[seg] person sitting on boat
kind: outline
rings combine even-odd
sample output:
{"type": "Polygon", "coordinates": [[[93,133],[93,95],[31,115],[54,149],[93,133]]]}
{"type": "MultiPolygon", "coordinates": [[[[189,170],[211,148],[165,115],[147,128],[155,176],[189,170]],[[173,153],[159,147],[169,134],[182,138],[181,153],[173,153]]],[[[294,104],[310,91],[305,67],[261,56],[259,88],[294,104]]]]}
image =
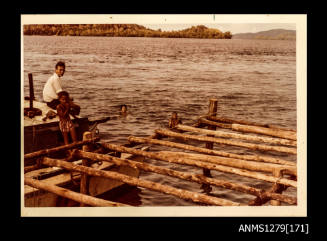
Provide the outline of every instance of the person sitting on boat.
{"type": "Polygon", "coordinates": [[[65,145],[69,144],[69,138],[68,133],[72,134],[71,135],[72,141],[75,142],[77,141],[77,137],[75,128],[70,118],[70,114],[71,108],[73,103],[70,101],[68,92],[64,91],[62,91],[58,93],[60,104],[56,106],[58,117],[59,115],[59,127],[63,135],[65,145]]]}
{"type": "MultiPolygon", "coordinates": [[[[61,61],[59,61],[55,66],[55,73],[49,78],[44,87],[43,92],[43,100],[48,104],[46,105],[55,110],[56,108],[60,103],[58,96],[59,92],[63,91],[62,86],[62,78],[65,72],[65,63],[61,61]]],[[[78,115],[80,111],[80,106],[79,106],[75,104],[71,106],[73,106],[73,111],[75,115],[78,115]]]]}

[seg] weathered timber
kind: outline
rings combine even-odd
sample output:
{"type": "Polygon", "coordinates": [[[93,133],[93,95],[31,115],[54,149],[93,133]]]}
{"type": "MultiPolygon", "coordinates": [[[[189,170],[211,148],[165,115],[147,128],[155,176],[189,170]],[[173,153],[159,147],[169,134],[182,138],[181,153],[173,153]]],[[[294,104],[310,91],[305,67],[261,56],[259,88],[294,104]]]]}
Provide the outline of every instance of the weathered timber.
{"type": "Polygon", "coordinates": [[[198,128],[196,128],[184,125],[178,124],[175,128],[179,130],[194,132],[211,135],[214,136],[232,138],[240,139],[245,140],[263,142],[268,143],[285,145],[296,146],[298,142],[294,141],[285,139],[256,136],[247,135],[220,131],[214,131],[198,128]]]}
{"type": "Polygon", "coordinates": [[[285,178],[278,178],[264,174],[256,172],[252,172],[236,168],[228,167],[211,163],[204,162],[200,161],[191,160],[186,158],[174,158],[173,156],[169,157],[163,155],[163,154],[151,152],[147,152],[143,151],[112,144],[106,143],[99,143],[109,149],[117,151],[124,152],[136,155],[140,155],[149,158],[170,162],[174,163],[183,164],[214,170],[230,173],[236,174],[242,176],[263,180],[268,182],[277,183],[283,184],[289,186],[297,187],[297,181],[289,180],[285,178]]]}
{"type": "Polygon", "coordinates": [[[293,154],[297,154],[297,150],[295,148],[291,148],[282,146],[271,146],[258,144],[248,143],[233,141],[228,140],[219,138],[203,136],[193,135],[178,133],[169,130],[163,129],[158,129],[160,130],[155,130],[155,132],[160,134],[161,135],[185,139],[198,140],[196,141],[212,142],[220,144],[230,145],[235,146],[247,148],[252,150],[273,151],[281,152],[286,153],[293,154]]]}
{"type": "Polygon", "coordinates": [[[196,193],[189,191],[172,187],[149,181],[136,178],[110,171],[103,171],[88,167],[76,165],[58,160],[45,157],[42,162],[45,165],[62,167],[69,170],[87,173],[89,175],[103,177],[121,181],[122,182],[134,186],[138,186],[150,189],[156,191],[176,196],[180,198],[193,201],[199,203],[204,203],[209,205],[228,206],[239,206],[241,203],[234,202],[220,198],[207,196],[207,195],[196,193]]]}
{"type": "Polygon", "coordinates": [[[174,177],[189,181],[193,181],[202,184],[208,184],[229,189],[253,195],[260,197],[267,196],[277,200],[285,202],[290,204],[294,204],[297,202],[296,198],[290,196],[284,195],[276,195],[272,196],[271,193],[268,193],[263,190],[251,187],[241,184],[231,182],[223,180],[215,179],[207,177],[197,174],[193,174],[185,172],[176,171],[168,168],[160,167],[148,164],[115,157],[106,155],[89,152],[79,151],[81,150],[75,150],[73,155],[79,158],[87,158],[94,161],[99,160],[113,163],[117,165],[126,165],[135,168],[160,174],[174,177]]]}
{"type": "MultiPolygon", "coordinates": [[[[217,112],[218,100],[216,99],[210,99],[209,105],[209,109],[208,114],[210,116],[216,116],[217,112]]],[[[213,144],[215,143],[211,142],[206,142],[206,148],[209,149],[213,149],[213,144]]],[[[216,126],[210,126],[209,124],[208,129],[209,130],[216,130],[216,126]]],[[[211,134],[207,135],[209,136],[213,135],[211,134]]]]}
{"type": "Polygon", "coordinates": [[[253,155],[242,155],[225,152],[224,151],[212,150],[204,148],[194,146],[181,143],[177,143],[163,140],[157,140],[149,138],[143,138],[131,136],[128,139],[129,142],[137,143],[150,144],[160,145],[170,147],[193,151],[206,154],[215,155],[233,158],[252,161],[262,162],[273,163],[277,164],[294,166],[296,165],[294,162],[288,161],[281,159],[265,156],[253,155]]]}
{"type": "MultiPolygon", "coordinates": [[[[282,193],[282,191],[286,190],[287,186],[282,185],[275,183],[271,189],[271,192],[278,193],[282,193]]],[[[271,200],[270,203],[273,206],[280,206],[280,201],[276,200],[271,200]]],[[[282,172],[276,170],[273,174],[274,176],[279,178],[282,177],[282,172]]]]}
{"type": "Polygon", "coordinates": [[[202,117],[201,119],[201,116],[198,120],[198,122],[203,124],[208,125],[214,126],[227,129],[232,129],[232,124],[228,123],[221,123],[209,120],[205,119],[207,118],[202,117]]]}
{"type": "Polygon", "coordinates": [[[38,180],[33,179],[28,177],[24,177],[24,181],[25,185],[28,185],[38,189],[42,189],[52,193],[54,193],[60,196],[73,200],[77,202],[83,203],[87,205],[101,207],[113,207],[126,206],[130,206],[121,203],[113,202],[101,199],[83,194],[78,193],[55,185],[48,184],[38,180]]]}
{"type": "Polygon", "coordinates": [[[297,140],[296,136],[296,132],[290,131],[285,131],[267,128],[255,126],[242,125],[238,124],[231,124],[219,123],[214,121],[210,121],[206,119],[202,118],[199,121],[208,125],[214,125],[222,128],[231,129],[235,131],[246,132],[260,134],[277,137],[284,138],[284,139],[297,140]]]}
{"type": "Polygon", "coordinates": [[[29,82],[29,90],[30,96],[29,95],[30,108],[29,106],[30,110],[33,110],[33,106],[34,94],[33,77],[31,73],[28,74],[29,82]]]}
{"type": "Polygon", "coordinates": [[[237,131],[246,132],[250,132],[259,134],[263,134],[273,136],[279,137],[292,140],[297,140],[297,136],[296,132],[288,131],[277,130],[268,128],[261,127],[251,126],[236,124],[232,124],[232,129],[237,131]]]}
{"type": "Polygon", "coordinates": [[[277,171],[284,170],[282,171],[286,174],[296,175],[297,171],[297,168],[293,166],[289,166],[274,164],[256,162],[237,159],[223,157],[207,155],[178,152],[166,151],[160,151],[160,155],[161,154],[169,156],[173,156],[177,158],[186,158],[194,160],[204,161],[227,166],[241,168],[249,170],[256,171],[268,172],[273,174],[277,171]]]}
{"type": "Polygon", "coordinates": [[[99,141],[101,139],[97,137],[98,138],[93,138],[89,140],[86,140],[73,143],[66,145],[61,146],[49,149],[45,149],[38,151],[30,153],[24,155],[24,160],[35,158],[51,154],[61,151],[68,150],[82,146],[86,144],[88,144],[99,141]]]}
{"type": "MultiPolygon", "coordinates": [[[[250,206],[257,205],[255,206],[260,206],[264,204],[269,201],[270,201],[271,205],[275,206],[279,206],[281,200],[273,199],[269,196],[264,196],[264,195],[260,197],[258,196],[253,200],[252,200],[248,203],[250,206]]],[[[275,183],[270,190],[267,191],[267,193],[272,194],[280,194],[288,188],[288,186],[283,185],[275,183]]],[[[278,171],[273,175],[280,178],[282,176],[282,172],[278,171]]],[[[292,179],[296,178],[294,176],[290,179],[294,178],[292,179]]]]}
{"type": "Polygon", "coordinates": [[[284,128],[276,126],[269,124],[261,124],[259,123],[242,120],[237,120],[219,116],[212,116],[208,115],[206,118],[213,121],[218,121],[226,123],[235,124],[233,123],[239,124],[255,126],[263,127],[268,128],[285,131],[288,131],[297,132],[293,129],[284,128]]]}
{"type": "MultiPolygon", "coordinates": [[[[88,175],[84,173],[81,174],[80,185],[80,193],[83,194],[88,194],[89,186],[88,188],[89,180],[88,175]]],[[[88,131],[83,133],[83,140],[90,140],[92,137],[92,133],[88,131]]],[[[82,159],[82,165],[85,166],[89,166],[89,161],[85,159],[82,159]]],[[[84,150],[82,151],[89,151],[90,149],[91,148],[87,145],[83,145],[82,149],[84,150]]],[[[81,207],[85,206],[82,202],[80,205],[81,207]]]]}
{"type": "MultiPolygon", "coordinates": [[[[209,104],[209,108],[208,115],[211,116],[216,116],[218,107],[218,100],[216,99],[210,99],[209,104]]],[[[203,174],[208,177],[212,177],[212,176],[209,169],[203,169],[203,174]]],[[[206,142],[205,147],[212,150],[213,148],[214,143],[212,142],[206,142]]],[[[208,191],[212,189],[207,185],[202,186],[202,188],[206,191],[208,191]]],[[[207,126],[208,130],[216,130],[216,126],[212,126],[211,125],[207,126]]],[[[210,136],[212,135],[207,135],[210,136]]]]}

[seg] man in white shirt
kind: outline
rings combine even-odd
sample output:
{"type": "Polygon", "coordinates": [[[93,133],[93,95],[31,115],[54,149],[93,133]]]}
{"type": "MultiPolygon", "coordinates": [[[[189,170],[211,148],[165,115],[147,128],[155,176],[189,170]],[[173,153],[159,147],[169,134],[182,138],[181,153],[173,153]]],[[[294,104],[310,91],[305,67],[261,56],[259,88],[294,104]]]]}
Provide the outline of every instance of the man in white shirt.
{"type": "Polygon", "coordinates": [[[62,91],[62,82],[61,77],[64,75],[65,71],[65,63],[60,61],[56,64],[55,69],[55,73],[49,78],[44,87],[43,92],[43,99],[47,104],[50,108],[55,109],[58,104],[60,104],[57,94],[62,91]]]}

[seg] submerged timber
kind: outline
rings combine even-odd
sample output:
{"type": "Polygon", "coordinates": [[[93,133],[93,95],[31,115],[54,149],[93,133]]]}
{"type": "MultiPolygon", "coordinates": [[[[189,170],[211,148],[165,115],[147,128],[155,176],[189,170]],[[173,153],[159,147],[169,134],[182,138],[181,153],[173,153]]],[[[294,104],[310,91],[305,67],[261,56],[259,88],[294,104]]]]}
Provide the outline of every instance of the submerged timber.
{"type": "Polygon", "coordinates": [[[292,205],[297,205],[297,196],[282,193],[289,188],[297,188],[297,163],[284,159],[279,156],[292,155],[296,157],[297,151],[297,136],[295,130],[285,129],[265,124],[250,123],[217,116],[217,99],[210,99],[208,113],[199,117],[196,123],[190,126],[171,120],[172,125],[168,128],[155,130],[153,135],[146,138],[142,137],[130,136],[125,145],[118,145],[113,143],[101,141],[88,131],[80,133],[84,139],[77,143],[40,150],[24,155],[25,162],[34,160],[33,166],[25,167],[25,206],[56,206],[56,198],[63,197],[74,201],[81,206],[125,206],[127,204],[100,199],[96,196],[122,184],[140,187],[170,195],[201,205],[228,206],[292,205]],[[195,182],[200,185],[213,186],[231,190],[236,193],[245,193],[253,196],[252,200],[247,203],[242,203],[210,195],[210,191],[200,193],[141,179],[139,175],[140,171],[151,172],[176,178],[182,181],[195,182]],[[217,171],[262,181],[270,184],[270,188],[265,189],[243,184],[233,180],[224,180],[216,178],[210,175],[210,171],[217,171]],[[191,166],[202,169],[204,174],[181,171],[144,162],[145,159],[157,160],[191,166]],[[236,154],[228,151],[215,150],[214,145],[225,146],[233,146],[245,150],[236,154]],[[152,145],[158,145],[164,147],[176,148],[181,151],[150,151],[152,145]],[[70,158],[59,158],[54,155],[61,151],[68,149],[72,150],[70,158]],[[41,172],[50,172],[56,170],[61,172],[50,177],[38,178],[41,172]],[[181,140],[193,140],[182,144],[181,140]],[[267,151],[271,156],[263,155],[267,151]]]}

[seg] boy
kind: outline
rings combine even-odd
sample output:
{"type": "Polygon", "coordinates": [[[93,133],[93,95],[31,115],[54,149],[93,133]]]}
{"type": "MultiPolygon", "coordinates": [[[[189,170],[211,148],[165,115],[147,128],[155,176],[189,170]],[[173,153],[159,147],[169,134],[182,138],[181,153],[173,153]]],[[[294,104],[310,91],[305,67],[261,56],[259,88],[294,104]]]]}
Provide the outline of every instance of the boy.
{"type": "Polygon", "coordinates": [[[65,145],[69,144],[69,140],[68,133],[70,133],[72,138],[72,141],[75,142],[77,141],[77,137],[75,128],[70,118],[71,110],[72,105],[75,105],[70,101],[68,92],[64,91],[62,91],[58,93],[58,95],[60,104],[56,106],[58,117],[59,115],[59,126],[64,138],[64,141],[65,145]]]}

